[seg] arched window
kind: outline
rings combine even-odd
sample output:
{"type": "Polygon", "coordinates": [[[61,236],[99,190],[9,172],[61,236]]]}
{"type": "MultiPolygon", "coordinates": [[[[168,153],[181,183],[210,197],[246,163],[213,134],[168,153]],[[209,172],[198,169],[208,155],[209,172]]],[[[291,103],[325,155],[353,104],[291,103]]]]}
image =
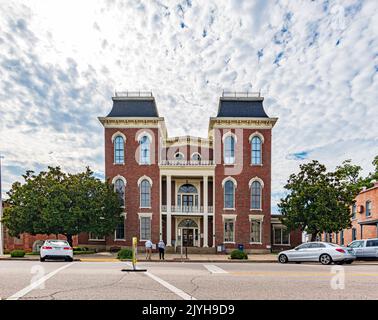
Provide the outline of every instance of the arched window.
{"type": "Polygon", "coordinates": [[[234,183],[230,180],[229,180],[225,182],[224,189],[224,208],[234,208],[234,183]]]}
{"type": "Polygon", "coordinates": [[[261,209],[262,188],[261,184],[259,181],[254,181],[251,186],[251,209],[261,209]]]}
{"type": "Polygon", "coordinates": [[[151,207],[151,186],[149,181],[145,179],[145,180],[142,181],[140,185],[140,207],[151,207]]]}
{"type": "Polygon", "coordinates": [[[201,159],[201,155],[198,153],[193,153],[192,156],[192,160],[196,161],[200,161],[201,159]]]}
{"type": "Polygon", "coordinates": [[[119,164],[123,164],[124,162],[124,140],[121,136],[117,136],[114,141],[114,163],[119,164]]]}
{"type": "Polygon", "coordinates": [[[184,159],[184,155],[180,152],[177,152],[174,156],[176,160],[183,160],[184,159]]]}
{"type": "Polygon", "coordinates": [[[261,150],[262,142],[259,136],[254,136],[251,141],[251,161],[253,165],[259,165],[262,163],[261,150]]]}
{"type": "Polygon", "coordinates": [[[177,205],[182,208],[181,209],[182,211],[187,212],[191,212],[194,206],[194,208],[198,208],[198,192],[196,187],[191,184],[184,184],[178,189],[177,196],[177,205]]]}
{"type": "Polygon", "coordinates": [[[115,190],[119,197],[119,199],[122,207],[123,206],[125,205],[125,184],[123,180],[121,179],[117,179],[115,182],[115,190]]]}
{"type": "Polygon", "coordinates": [[[150,140],[148,136],[144,136],[140,139],[139,144],[140,142],[140,164],[150,164],[150,144],[151,144],[150,140]]]}
{"type": "Polygon", "coordinates": [[[235,161],[235,141],[234,137],[230,135],[231,136],[227,136],[224,140],[224,163],[227,164],[233,164],[235,161]]]}

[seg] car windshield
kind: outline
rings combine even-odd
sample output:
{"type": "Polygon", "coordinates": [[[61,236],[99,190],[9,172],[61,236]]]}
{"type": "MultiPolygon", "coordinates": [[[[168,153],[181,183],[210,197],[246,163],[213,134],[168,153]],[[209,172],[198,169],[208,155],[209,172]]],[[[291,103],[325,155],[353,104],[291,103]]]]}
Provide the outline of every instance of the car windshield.
{"type": "Polygon", "coordinates": [[[49,240],[45,242],[51,245],[61,246],[65,246],[69,245],[68,242],[60,240],[49,240]]]}

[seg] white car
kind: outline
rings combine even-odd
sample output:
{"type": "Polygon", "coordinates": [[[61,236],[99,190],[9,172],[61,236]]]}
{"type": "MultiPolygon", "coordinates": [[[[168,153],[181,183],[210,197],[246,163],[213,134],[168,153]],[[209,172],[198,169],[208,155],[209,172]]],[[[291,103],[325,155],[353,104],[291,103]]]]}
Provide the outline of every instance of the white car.
{"type": "Polygon", "coordinates": [[[356,258],[355,254],[353,249],[340,246],[336,244],[325,242],[308,242],[300,245],[293,249],[280,252],[278,256],[278,260],[280,263],[295,262],[319,262],[324,265],[328,265],[333,262],[339,264],[348,263],[346,264],[351,264],[356,258]]]}
{"type": "Polygon", "coordinates": [[[47,259],[64,259],[67,261],[72,262],[73,260],[73,250],[72,248],[67,241],[63,240],[58,240],[55,239],[51,240],[46,240],[43,245],[40,249],[40,261],[43,262],[47,259]]]}

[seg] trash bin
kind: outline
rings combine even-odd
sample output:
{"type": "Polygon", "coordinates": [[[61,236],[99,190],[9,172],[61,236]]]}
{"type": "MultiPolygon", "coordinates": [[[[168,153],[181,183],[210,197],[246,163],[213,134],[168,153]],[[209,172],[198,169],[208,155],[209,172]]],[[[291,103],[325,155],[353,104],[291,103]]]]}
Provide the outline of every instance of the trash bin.
{"type": "Polygon", "coordinates": [[[238,244],[238,248],[240,251],[244,251],[244,245],[242,244],[238,244]]]}

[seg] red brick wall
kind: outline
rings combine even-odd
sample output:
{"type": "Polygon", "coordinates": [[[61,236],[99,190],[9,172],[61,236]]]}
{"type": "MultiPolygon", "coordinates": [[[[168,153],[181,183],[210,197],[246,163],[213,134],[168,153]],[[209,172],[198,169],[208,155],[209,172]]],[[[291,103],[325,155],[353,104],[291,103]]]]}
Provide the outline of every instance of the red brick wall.
{"type": "Polygon", "coordinates": [[[215,170],[215,187],[217,191],[215,195],[216,231],[216,245],[222,244],[224,236],[222,214],[236,214],[237,218],[235,224],[235,245],[226,245],[226,248],[234,248],[237,244],[242,243],[246,249],[265,249],[270,245],[271,231],[270,223],[271,203],[270,205],[271,193],[271,129],[242,129],[235,130],[230,130],[237,135],[237,140],[235,148],[235,155],[237,164],[242,171],[234,175],[225,173],[225,167],[233,167],[223,165],[223,143],[221,139],[225,131],[216,134],[214,150],[214,157],[217,158],[216,154],[221,154],[222,164],[218,165],[215,170]],[[262,202],[262,210],[250,210],[250,196],[249,181],[256,176],[263,180],[264,184],[262,202]],[[251,166],[251,146],[249,142],[249,136],[256,131],[263,135],[264,141],[262,148],[262,166],[251,166]],[[237,182],[237,187],[235,191],[235,211],[231,210],[224,210],[224,194],[222,184],[223,179],[231,175],[237,182]],[[262,231],[262,244],[249,244],[250,230],[249,214],[263,214],[264,216],[262,231]]]}
{"type": "MultiPolygon", "coordinates": [[[[107,238],[106,245],[121,244],[127,246],[131,246],[132,242],[132,237],[140,238],[140,226],[138,213],[152,213],[151,227],[152,239],[152,243],[156,243],[160,240],[159,229],[159,178],[158,155],[158,129],[155,128],[143,130],[135,128],[129,128],[125,129],[119,128],[105,128],[105,176],[111,181],[115,176],[120,175],[124,177],[127,181],[125,192],[126,201],[125,208],[127,215],[125,223],[125,235],[126,241],[114,243],[113,236],[107,238]],[[151,148],[151,161],[155,156],[155,161],[150,165],[139,165],[135,156],[139,144],[137,140],[137,134],[143,131],[148,131],[153,137],[151,148]],[[139,188],[137,184],[138,179],[145,175],[152,179],[151,196],[151,209],[143,209],[139,208],[140,203],[139,188]],[[117,165],[113,164],[114,158],[113,144],[111,140],[112,135],[118,131],[122,133],[126,136],[125,151],[125,165],[117,165]]],[[[139,242],[137,245],[144,246],[144,242],[139,242]]]]}

